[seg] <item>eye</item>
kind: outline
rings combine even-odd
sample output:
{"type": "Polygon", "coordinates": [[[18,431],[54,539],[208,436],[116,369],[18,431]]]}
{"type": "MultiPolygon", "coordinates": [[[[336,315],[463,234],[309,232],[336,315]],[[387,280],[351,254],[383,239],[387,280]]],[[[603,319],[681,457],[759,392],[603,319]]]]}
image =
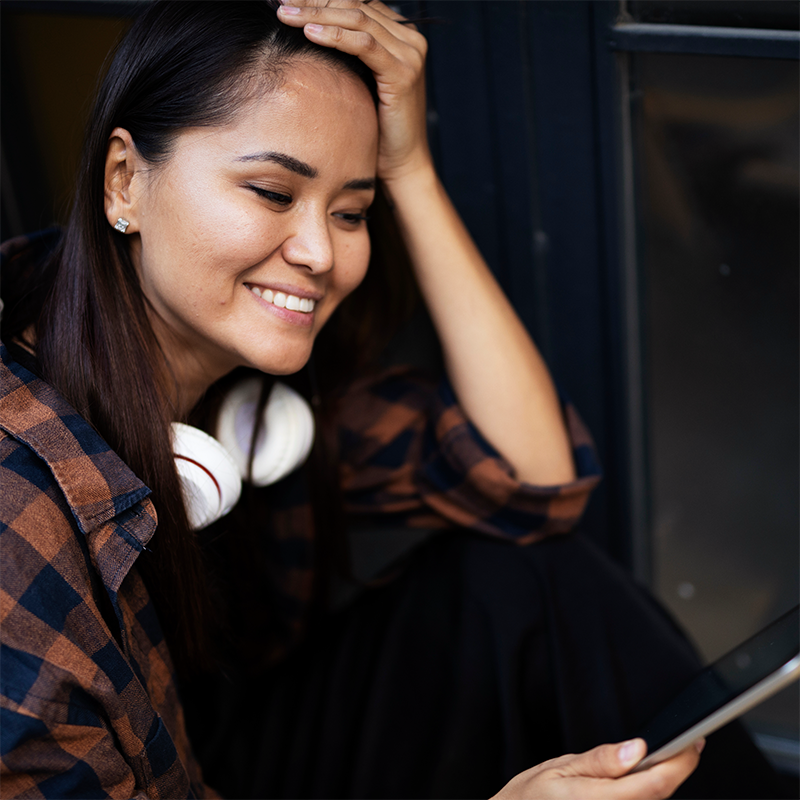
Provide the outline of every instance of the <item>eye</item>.
{"type": "Polygon", "coordinates": [[[291,196],[282,193],[269,190],[250,184],[247,186],[257,195],[278,205],[285,206],[290,205],[292,201],[291,196]]]}
{"type": "Polygon", "coordinates": [[[347,212],[338,212],[333,215],[354,227],[368,220],[369,216],[363,213],[347,212]]]}

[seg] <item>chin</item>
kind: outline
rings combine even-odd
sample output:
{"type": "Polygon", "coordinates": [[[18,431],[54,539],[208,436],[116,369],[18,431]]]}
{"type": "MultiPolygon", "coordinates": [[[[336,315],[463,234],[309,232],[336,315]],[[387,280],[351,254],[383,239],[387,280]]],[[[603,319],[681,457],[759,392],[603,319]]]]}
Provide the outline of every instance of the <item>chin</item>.
{"type": "Polygon", "coordinates": [[[312,352],[310,351],[297,356],[279,360],[272,357],[256,360],[250,363],[251,367],[267,374],[279,376],[284,375],[291,375],[301,370],[308,362],[312,352]]]}

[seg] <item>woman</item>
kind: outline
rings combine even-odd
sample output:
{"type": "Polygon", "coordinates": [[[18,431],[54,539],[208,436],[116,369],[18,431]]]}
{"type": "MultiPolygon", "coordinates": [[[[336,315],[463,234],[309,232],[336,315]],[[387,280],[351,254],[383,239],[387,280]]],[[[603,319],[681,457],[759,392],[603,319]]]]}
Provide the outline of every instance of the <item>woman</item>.
{"type": "MultiPolygon", "coordinates": [[[[122,44],[103,84],[88,133],[72,217],[63,236],[9,247],[2,405],[4,559],[2,792],[7,796],[152,797],[212,796],[191,750],[172,662],[181,676],[180,695],[195,698],[192,675],[231,656],[219,650],[250,638],[232,660],[270,661],[310,619],[303,599],[323,596],[303,538],[277,535],[271,541],[275,574],[249,581],[250,560],[229,541],[269,526],[262,493],[253,492],[215,526],[197,516],[175,464],[176,422],[213,429],[230,386],[246,372],[285,377],[305,367],[322,326],[365,276],[371,251],[366,218],[379,184],[392,209],[441,344],[447,373],[468,424],[454,403],[444,403],[435,421],[438,450],[463,463],[461,476],[427,470],[428,490],[410,485],[409,466],[421,458],[420,395],[396,380],[338,395],[322,387],[318,420],[339,413],[344,426],[342,478],[356,512],[388,511],[405,522],[462,523],[494,534],[506,505],[513,519],[540,520],[523,542],[570,527],[597,478],[576,476],[569,431],[546,367],[460,222],[434,173],[425,135],[424,38],[382,2],[338,1],[274,8],[265,3],[156,3],[144,13],[122,44]],[[416,436],[398,463],[387,464],[388,448],[364,457],[368,444],[407,441],[416,436]],[[245,617],[249,591],[267,603],[267,615],[245,617]],[[280,603],[303,606],[280,618],[280,603]]],[[[497,797],[666,798],[695,767],[699,747],[639,774],[626,774],[644,754],[644,742],[634,740],[548,761],[513,778],[497,797]]],[[[282,484],[272,525],[283,531],[314,526],[313,515],[282,484]],[[295,517],[281,529],[280,513],[295,517]]],[[[294,754],[262,755],[288,771],[294,754]]],[[[317,529],[326,522],[318,506],[329,485],[318,486],[317,529]]]]}

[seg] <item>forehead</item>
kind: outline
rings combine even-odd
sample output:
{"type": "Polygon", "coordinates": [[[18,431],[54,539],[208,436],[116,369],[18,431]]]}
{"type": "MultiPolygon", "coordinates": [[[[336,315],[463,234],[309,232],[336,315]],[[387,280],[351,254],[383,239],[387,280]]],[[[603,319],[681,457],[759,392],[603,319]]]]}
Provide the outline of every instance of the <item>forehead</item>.
{"type": "Polygon", "coordinates": [[[278,151],[308,163],[321,174],[328,172],[347,173],[348,178],[374,177],[377,157],[378,126],[376,109],[367,87],[356,77],[312,60],[297,60],[287,66],[277,87],[256,92],[239,108],[225,125],[212,128],[188,129],[177,136],[173,154],[194,158],[226,158],[241,161],[243,157],[267,151],[278,151]]]}

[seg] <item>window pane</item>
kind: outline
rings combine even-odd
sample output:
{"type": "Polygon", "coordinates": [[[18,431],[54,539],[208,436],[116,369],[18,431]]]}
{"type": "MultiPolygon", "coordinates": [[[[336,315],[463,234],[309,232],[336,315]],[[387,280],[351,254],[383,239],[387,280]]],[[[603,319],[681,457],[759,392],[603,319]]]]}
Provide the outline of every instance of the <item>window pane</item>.
{"type": "Polygon", "coordinates": [[[800,26],[800,5],[794,0],[727,0],[723,3],[718,0],[675,0],[671,2],[662,2],[658,0],[630,0],[627,4],[628,11],[637,22],[669,24],[681,24],[732,27],[746,27],[768,29],[797,30],[800,26]]]}
{"type": "MultiPolygon", "coordinates": [[[[798,257],[799,227],[798,180],[798,64],[774,60],[645,54],[634,57],[634,117],[641,232],[640,248],[647,401],[655,590],[689,630],[707,658],[715,658],[798,601],[798,418],[798,257]]],[[[797,736],[797,702],[784,696],[759,713],[773,732],[797,736]]]]}
{"type": "MultiPolygon", "coordinates": [[[[127,19],[94,15],[49,13],[48,9],[29,4],[0,8],[2,35],[2,75],[3,207],[18,206],[18,219],[3,232],[3,237],[30,232],[67,219],[78,162],[84,119],[88,112],[98,73],[108,52],[128,24],[127,19]]],[[[3,217],[4,224],[12,219],[3,217]]]]}

